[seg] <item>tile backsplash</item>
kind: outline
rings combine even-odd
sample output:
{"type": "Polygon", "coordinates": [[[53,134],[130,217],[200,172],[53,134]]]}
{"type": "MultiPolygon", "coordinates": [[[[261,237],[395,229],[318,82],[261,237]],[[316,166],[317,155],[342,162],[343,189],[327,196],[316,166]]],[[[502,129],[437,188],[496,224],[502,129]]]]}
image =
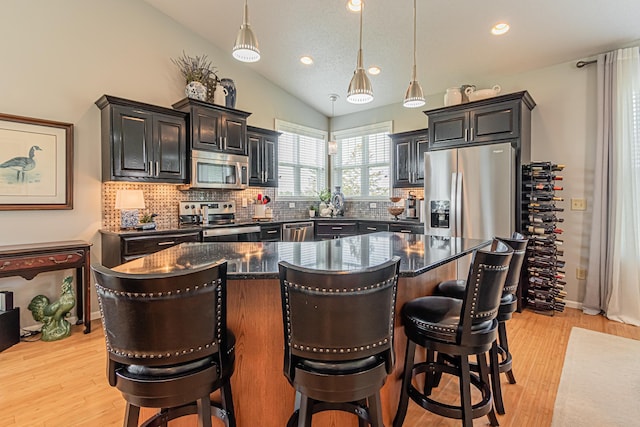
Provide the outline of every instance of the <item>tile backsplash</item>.
{"type": "MultiPolygon", "coordinates": [[[[121,182],[108,182],[102,184],[102,197],[103,227],[107,229],[118,229],[120,224],[120,211],[115,209],[115,199],[117,190],[126,189],[143,190],[146,208],[139,213],[154,213],[158,215],[155,220],[159,228],[173,228],[178,226],[178,201],[189,201],[211,200],[220,201],[234,201],[236,205],[236,218],[240,220],[252,219],[254,212],[254,206],[251,202],[256,200],[258,194],[267,195],[272,199],[271,206],[275,220],[308,218],[308,208],[312,203],[318,206],[319,200],[290,200],[280,201],[276,200],[276,188],[251,187],[241,191],[215,190],[179,190],[176,185],[121,182]],[[242,204],[242,198],[248,199],[248,206],[243,209],[242,204]],[[288,207],[291,202],[296,203],[294,208],[288,207]]],[[[387,212],[387,207],[394,204],[387,200],[379,201],[351,201],[345,195],[345,217],[392,219],[391,215],[387,212]],[[370,203],[376,203],[376,208],[370,208],[370,203]]],[[[423,189],[407,188],[405,189],[393,189],[393,195],[406,199],[410,190],[419,198],[423,197],[423,189]]]]}

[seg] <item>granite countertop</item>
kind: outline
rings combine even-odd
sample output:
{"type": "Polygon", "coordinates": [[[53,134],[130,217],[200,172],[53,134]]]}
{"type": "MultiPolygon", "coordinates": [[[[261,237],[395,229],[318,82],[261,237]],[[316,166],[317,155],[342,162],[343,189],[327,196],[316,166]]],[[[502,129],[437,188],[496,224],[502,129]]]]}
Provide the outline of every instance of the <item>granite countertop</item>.
{"type": "Polygon", "coordinates": [[[228,279],[267,279],[278,278],[278,261],[285,261],[310,268],[325,270],[356,270],[379,264],[397,255],[401,258],[400,276],[411,277],[419,275],[488,245],[491,240],[484,240],[383,232],[374,233],[324,241],[306,242],[230,242],[184,243],[115,267],[113,270],[133,274],[159,274],[197,267],[224,259],[228,262],[228,279]]]}
{"type": "MultiPolygon", "coordinates": [[[[380,223],[410,225],[422,225],[423,223],[413,220],[402,219],[396,220],[385,218],[357,217],[317,217],[311,218],[308,217],[304,218],[280,219],[261,221],[251,219],[238,220],[233,224],[217,225],[213,227],[229,227],[241,225],[276,225],[288,223],[315,221],[330,221],[334,222],[363,221],[380,223]]],[[[150,230],[146,230],[111,228],[105,228],[98,230],[103,234],[110,234],[131,236],[161,234],[168,234],[178,232],[182,233],[192,231],[198,231],[204,228],[200,225],[186,225],[188,226],[160,227],[150,230]]],[[[208,228],[212,228],[211,224],[208,228]]]]}

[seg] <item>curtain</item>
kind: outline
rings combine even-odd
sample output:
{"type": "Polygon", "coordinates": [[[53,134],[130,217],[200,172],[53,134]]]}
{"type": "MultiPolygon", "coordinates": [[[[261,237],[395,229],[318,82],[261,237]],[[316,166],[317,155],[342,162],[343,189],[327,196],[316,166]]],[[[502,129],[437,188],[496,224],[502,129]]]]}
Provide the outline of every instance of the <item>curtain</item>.
{"type": "Polygon", "coordinates": [[[594,191],[594,209],[589,260],[589,272],[583,304],[585,313],[594,314],[602,312],[610,319],[640,326],[640,140],[640,49],[635,47],[602,54],[598,58],[598,110],[597,143],[594,191]]]}

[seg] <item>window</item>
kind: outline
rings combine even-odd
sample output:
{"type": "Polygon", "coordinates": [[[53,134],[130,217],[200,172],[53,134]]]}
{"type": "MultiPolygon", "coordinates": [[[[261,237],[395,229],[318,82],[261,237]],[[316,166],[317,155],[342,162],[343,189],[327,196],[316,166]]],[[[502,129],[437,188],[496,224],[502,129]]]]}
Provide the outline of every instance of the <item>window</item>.
{"type": "Polygon", "coordinates": [[[327,133],[319,130],[278,120],[276,120],[276,128],[281,134],[278,140],[278,166],[279,170],[278,187],[278,197],[307,197],[316,199],[320,190],[326,187],[326,149],[327,133]]]}
{"type": "Polygon", "coordinates": [[[385,122],[372,125],[335,132],[333,135],[338,144],[338,153],[334,156],[335,162],[332,172],[332,181],[336,186],[340,186],[343,193],[350,199],[385,199],[389,196],[391,183],[390,178],[390,141],[389,134],[392,130],[392,122],[385,122]]]}

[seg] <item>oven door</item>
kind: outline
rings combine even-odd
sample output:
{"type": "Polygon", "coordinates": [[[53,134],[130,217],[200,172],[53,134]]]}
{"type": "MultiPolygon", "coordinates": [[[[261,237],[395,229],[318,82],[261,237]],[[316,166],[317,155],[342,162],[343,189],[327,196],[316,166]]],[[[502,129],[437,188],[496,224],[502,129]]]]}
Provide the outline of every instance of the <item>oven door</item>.
{"type": "Polygon", "coordinates": [[[260,239],[260,226],[243,226],[235,227],[220,227],[203,230],[203,242],[258,242],[260,239]]]}
{"type": "Polygon", "coordinates": [[[208,152],[196,150],[192,150],[192,154],[191,187],[196,188],[242,189],[247,188],[248,182],[248,157],[221,153],[208,152]]]}

